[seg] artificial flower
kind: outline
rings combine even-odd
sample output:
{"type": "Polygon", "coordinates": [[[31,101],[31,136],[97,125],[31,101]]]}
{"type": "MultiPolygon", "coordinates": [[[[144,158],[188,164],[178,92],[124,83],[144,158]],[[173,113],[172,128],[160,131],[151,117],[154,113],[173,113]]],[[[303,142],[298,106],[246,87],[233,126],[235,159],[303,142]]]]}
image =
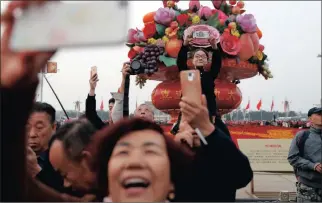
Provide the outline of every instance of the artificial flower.
{"type": "Polygon", "coordinates": [[[165,42],[161,39],[157,39],[155,44],[159,47],[165,47],[165,42]]]}
{"type": "Polygon", "coordinates": [[[232,28],[231,31],[231,35],[235,36],[239,38],[240,37],[240,33],[239,32],[236,28],[232,28]]]}
{"type": "Polygon", "coordinates": [[[148,44],[156,44],[156,42],[157,40],[153,38],[149,38],[148,40],[148,44]]]}
{"type": "Polygon", "coordinates": [[[228,17],[223,11],[214,9],[212,11],[212,15],[216,14],[217,12],[218,14],[218,19],[220,20],[224,20],[225,22],[228,18],[228,17]]]}
{"type": "Polygon", "coordinates": [[[128,32],[128,43],[136,43],[142,41],[146,41],[146,37],[145,39],[143,32],[141,30],[137,29],[129,29],[128,32]]]}
{"type": "Polygon", "coordinates": [[[192,18],[192,24],[198,24],[200,21],[200,17],[196,15],[193,17],[192,18]]]}
{"type": "Polygon", "coordinates": [[[236,29],[237,27],[236,23],[234,22],[230,22],[228,25],[229,28],[232,29],[236,29]]]}
{"type": "Polygon", "coordinates": [[[155,16],[154,18],[157,23],[167,26],[174,20],[175,16],[175,14],[176,14],[174,10],[170,8],[159,8],[156,12],[155,16]]]}
{"type": "Polygon", "coordinates": [[[199,0],[190,0],[189,5],[189,10],[195,12],[197,12],[200,8],[200,4],[199,0]]]}
{"type": "Polygon", "coordinates": [[[229,32],[225,32],[221,35],[220,39],[220,43],[222,50],[226,53],[230,55],[237,55],[240,50],[241,46],[240,45],[239,38],[228,33],[229,32]]]}
{"type": "Polygon", "coordinates": [[[189,19],[189,15],[187,14],[181,14],[176,17],[178,22],[180,26],[184,26],[186,23],[187,25],[187,23],[189,19]]]}
{"type": "Polygon", "coordinates": [[[198,12],[199,17],[205,19],[207,19],[212,16],[212,11],[209,7],[205,6],[201,6],[201,7],[198,12]]]}
{"type": "Polygon", "coordinates": [[[176,5],[174,4],[180,1],[179,0],[175,0],[171,1],[167,0],[163,0],[163,6],[166,7],[172,8],[176,5]]]}
{"type": "Polygon", "coordinates": [[[170,39],[177,37],[177,32],[179,28],[177,27],[175,28],[170,27],[166,28],[165,32],[166,36],[170,39]]]}
{"type": "Polygon", "coordinates": [[[147,39],[153,37],[155,35],[156,31],[156,27],[155,23],[148,23],[150,24],[146,24],[144,28],[142,30],[143,34],[144,32],[144,37],[147,39]]]}
{"type": "Polygon", "coordinates": [[[226,3],[226,1],[224,0],[213,0],[212,2],[213,6],[217,9],[220,9],[221,5],[225,5],[226,3]]]}
{"type": "Polygon", "coordinates": [[[257,59],[261,61],[263,58],[263,52],[258,50],[256,54],[257,59]]]}
{"type": "Polygon", "coordinates": [[[170,27],[173,29],[178,28],[179,25],[177,21],[174,21],[170,23],[170,27]]]}
{"type": "Polygon", "coordinates": [[[162,38],[162,42],[163,40],[166,44],[169,40],[170,39],[166,36],[163,36],[162,38]]]}
{"type": "Polygon", "coordinates": [[[241,15],[237,16],[237,18],[236,20],[239,25],[243,31],[249,33],[253,33],[257,31],[257,26],[256,21],[253,15],[251,14],[244,14],[246,15],[241,15]]]}

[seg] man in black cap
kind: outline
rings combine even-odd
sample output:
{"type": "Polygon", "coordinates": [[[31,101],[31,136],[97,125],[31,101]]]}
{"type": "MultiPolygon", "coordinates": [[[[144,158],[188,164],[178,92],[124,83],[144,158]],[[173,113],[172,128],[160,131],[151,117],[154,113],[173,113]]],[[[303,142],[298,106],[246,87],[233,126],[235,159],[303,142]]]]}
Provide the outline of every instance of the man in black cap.
{"type": "Polygon", "coordinates": [[[311,123],[310,129],[298,132],[293,140],[291,144],[289,153],[288,158],[289,163],[294,167],[294,170],[298,180],[297,185],[297,202],[322,202],[322,108],[314,107],[308,111],[308,117],[311,123]]]}

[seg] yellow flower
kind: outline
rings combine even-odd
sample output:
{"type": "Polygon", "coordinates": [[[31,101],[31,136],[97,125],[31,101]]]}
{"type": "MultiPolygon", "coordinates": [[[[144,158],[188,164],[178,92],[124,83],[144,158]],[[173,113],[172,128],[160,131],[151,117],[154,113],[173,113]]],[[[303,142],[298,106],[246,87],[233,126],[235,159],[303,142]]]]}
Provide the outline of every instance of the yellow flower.
{"type": "Polygon", "coordinates": [[[258,50],[256,54],[256,57],[261,61],[263,58],[263,53],[262,52],[258,50]]]}
{"type": "Polygon", "coordinates": [[[237,29],[231,29],[231,33],[233,36],[240,37],[240,34],[237,29]]]}
{"type": "Polygon", "coordinates": [[[162,38],[162,42],[163,40],[166,44],[169,40],[170,39],[166,36],[163,36],[162,38]]]}
{"type": "Polygon", "coordinates": [[[175,2],[173,1],[167,1],[167,7],[172,8],[175,6],[175,2]]]}
{"type": "Polygon", "coordinates": [[[192,17],[192,24],[198,24],[200,21],[200,17],[196,15],[197,16],[192,17]]]}
{"type": "Polygon", "coordinates": [[[157,40],[153,38],[149,38],[148,40],[148,44],[156,44],[157,40]]]}

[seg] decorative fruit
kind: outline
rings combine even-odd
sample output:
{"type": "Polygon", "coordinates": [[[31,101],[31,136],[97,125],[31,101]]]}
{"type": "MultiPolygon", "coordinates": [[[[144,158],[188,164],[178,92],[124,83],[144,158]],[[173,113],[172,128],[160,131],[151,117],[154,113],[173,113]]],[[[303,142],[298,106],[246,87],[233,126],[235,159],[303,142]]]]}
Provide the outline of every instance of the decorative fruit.
{"type": "Polygon", "coordinates": [[[259,39],[256,33],[249,33],[249,35],[252,41],[254,49],[253,55],[255,56],[259,48],[259,39]]]}
{"type": "Polygon", "coordinates": [[[260,44],[259,47],[259,51],[264,52],[262,51],[266,48],[264,46],[260,44]]]}
{"type": "Polygon", "coordinates": [[[252,57],[254,52],[254,48],[252,40],[249,33],[244,33],[246,34],[242,34],[239,40],[240,42],[241,48],[239,53],[238,54],[239,57],[241,61],[245,61],[252,57]]]}
{"type": "Polygon", "coordinates": [[[172,39],[171,39],[166,43],[165,50],[169,56],[170,56],[174,58],[176,58],[177,57],[182,45],[182,40],[179,40],[174,38],[172,39]]]}
{"type": "Polygon", "coordinates": [[[240,1],[237,3],[237,7],[242,8],[240,9],[244,8],[244,2],[242,1],[240,1]]]}
{"type": "Polygon", "coordinates": [[[259,39],[261,39],[262,38],[262,34],[261,30],[257,27],[256,33],[257,33],[259,39]]]}
{"type": "Polygon", "coordinates": [[[225,27],[224,32],[226,32],[230,33],[230,31],[227,27],[226,29],[225,27]]]}
{"type": "Polygon", "coordinates": [[[229,0],[229,4],[231,5],[235,5],[237,1],[235,0],[229,0]]]}
{"type": "Polygon", "coordinates": [[[220,19],[220,21],[219,19],[220,25],[224,25],[225,24],[225,20],[224,19],[220,19]]]}
{"type": "Polygon", "coordinates": [[[154,22],[154,17],[156,12],[149,12],[151,13],[147,13],[143,18],[143,22],[144,24],[154,22]]]}
{"type": "Polygon", "coordinates": [[[228,26],[230,29],[236,29],[237,26],[235,22],[230,22],[228,26]]]}
{"type": "Polygon", "coordinates": [[[240,12],[241,8],[236,6],[235,5],[232,9],[232,13],[236,15],[239,14],[240,14],[240,12]]]}

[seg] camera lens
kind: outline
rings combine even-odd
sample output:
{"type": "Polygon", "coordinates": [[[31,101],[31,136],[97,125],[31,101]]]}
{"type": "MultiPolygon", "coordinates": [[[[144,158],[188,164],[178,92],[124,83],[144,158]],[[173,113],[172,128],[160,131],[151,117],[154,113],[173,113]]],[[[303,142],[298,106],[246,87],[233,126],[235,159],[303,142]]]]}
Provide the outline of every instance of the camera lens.
{"type": "Polygon", "coordinates": [[[139,70],[141,66],[141,63],[138,61],[133,61],[131,64],[131,68],[132,68],[134,72],[135,70],[135,72],[139,70]]]}

